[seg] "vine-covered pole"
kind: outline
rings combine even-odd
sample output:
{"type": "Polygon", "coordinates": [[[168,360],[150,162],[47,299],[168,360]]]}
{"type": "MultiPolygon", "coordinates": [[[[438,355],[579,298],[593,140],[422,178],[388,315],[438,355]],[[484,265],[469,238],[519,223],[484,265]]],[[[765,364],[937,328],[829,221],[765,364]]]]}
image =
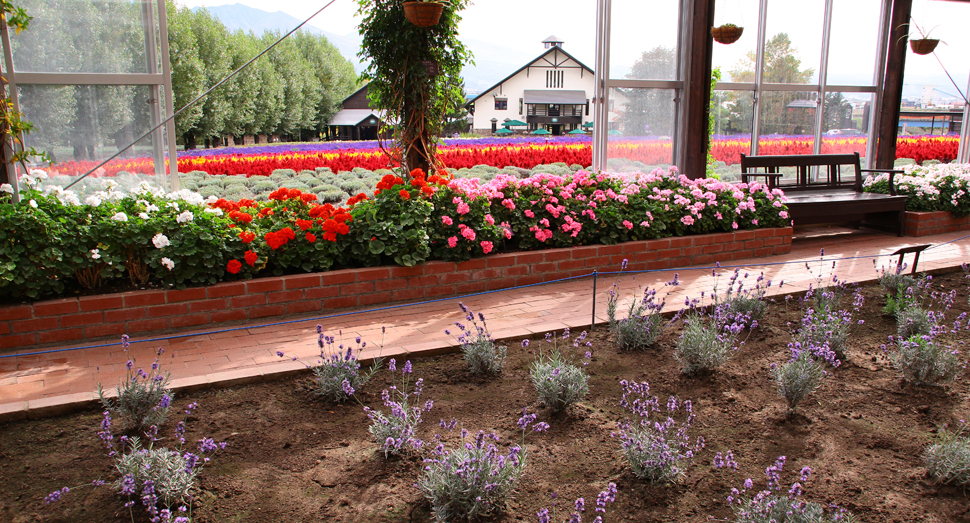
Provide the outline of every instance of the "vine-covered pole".
{"type": "Polygon", "coordinates": [[[402,0],[358,0],[358,14],[362,19],[359,29],[362,36],[361,50],[358,56],[370,63],[360,76],[369,83],[368,91],[372,107],[384,111],[384,129],[393,128],[394,143],[389,146],[381,145],[403,167],[405,176],[416,168],[428,172],[443,168],[437,158],[437,143],[445,122],[445,115],[450,105],[463,96],[460,79],[462,66],[471,62],[471,55],[458,38],[457,28],[462,10],[467,6],[468,0],[439,0],[444,10],[438,23],[430,27],[417,27],[406,20],[402,0]]]}

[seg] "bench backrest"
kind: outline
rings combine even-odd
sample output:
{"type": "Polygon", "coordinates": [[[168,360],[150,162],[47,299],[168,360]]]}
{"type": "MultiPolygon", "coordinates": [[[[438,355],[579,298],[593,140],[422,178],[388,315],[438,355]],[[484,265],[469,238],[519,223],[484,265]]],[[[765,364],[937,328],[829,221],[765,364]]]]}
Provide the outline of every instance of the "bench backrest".
{"type": "Polygon", "coordinates": [[[786,191],[828,188],[852,188],[859,192],[862,192],[862,175],[860,157],[858,152],[850,154],[789,155],[747,156],[741,153],[741,173],[778,173],[780,167],[795,167],[797,172],[796,178],[792,184],[788,179],[783,183],[778,183],[778,187],[786,191]],[[818,167],[818,175],[816,181],[810,178],[811,167],[818,167]],[[847,176],[843,181],[840,170],[844,167],[855,176],[847,176]]]}

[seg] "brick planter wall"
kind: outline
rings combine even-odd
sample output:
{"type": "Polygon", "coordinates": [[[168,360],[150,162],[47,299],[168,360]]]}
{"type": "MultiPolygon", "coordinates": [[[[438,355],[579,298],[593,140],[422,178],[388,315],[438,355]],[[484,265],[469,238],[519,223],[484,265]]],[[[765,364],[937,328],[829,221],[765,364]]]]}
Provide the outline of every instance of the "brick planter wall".
{"type": "Polygon", "coordinates": [[[906,211],[904,218],[904,235],[917,237],[922,236],[938,234],[949,232],[964,231],[970,230],[970,216],[959,218],[955,218],[947,211],[923,212],[912,212],[906,211]]]}
{"type": "Polygon", "coordinates": [[[616,245],[598,245],[494,255],[459,263],[434,261],[413,267],[379,267],[262,278],[179,290],[149,290],[59,299],[26,304],[0,307],[0,349],[61,342],[74,342],[109,336],[131,335],[242,320],[255,320],[290,314],[325,314],[341,309],[432,298],[499,289],[588,274],[595,270],[617,270],[623,259],[629,259],[628,270],[662,269],[784,254],[791,252],[792,229],[788,227],[753,230],[632,242],[616,245]]]}

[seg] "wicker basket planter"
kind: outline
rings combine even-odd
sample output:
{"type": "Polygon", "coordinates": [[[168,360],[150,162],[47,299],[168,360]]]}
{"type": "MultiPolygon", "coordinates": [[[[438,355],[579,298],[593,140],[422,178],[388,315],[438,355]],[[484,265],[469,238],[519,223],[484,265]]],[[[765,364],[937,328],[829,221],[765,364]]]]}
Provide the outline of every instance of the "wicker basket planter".
{"type": "Polygon", "coordinates": [[[930,39],[924,38],[922,39],[913,39],[909,42],[912,50],[915,54],[924,55],[932,53],[938,45],[939,41],[938,39],[930,39]]]}
{"type": "Polygon", "coordinates": [[[439,2],[415,1],[403,2],[404,11],[406,18],[413,24],[418,27],[430,27],[436,25],[439,21],[444,8],[444,4],[439,2]]]}
{"type": "Polygon", "coordinates": [[[723,25],[718,27],[712,27],[711,32],[714,39],[716,41],[723,44],[730,44],[736,42],[741,37],[744,28],[732,25],[723,25]]]}

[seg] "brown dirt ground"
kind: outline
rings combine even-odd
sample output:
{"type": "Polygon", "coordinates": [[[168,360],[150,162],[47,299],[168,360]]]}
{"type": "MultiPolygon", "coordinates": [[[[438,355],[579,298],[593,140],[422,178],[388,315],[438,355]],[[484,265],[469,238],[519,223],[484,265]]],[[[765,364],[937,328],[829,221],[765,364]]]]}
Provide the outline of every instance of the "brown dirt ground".
{"type": "MultiPolygon", "coordinates": [[[[590,393],[584,402],[555,417],[538,406],[527,375],[540,343],[522,349],[519,340],[507,340],[509,356],[503,375],[486,381],[469,376],[459,353],[414,360],[414,376],[426,379],[424,398],[436,401],[420,434],[428,441],[439,430],[437,420],[456,418],[468,430],[497,431],[505,443],[519,440],[514,426],[525,405],[552,426],[548,433],[528,435],[529,464],[500,522],[534,521],[537,510],[551,506],[550,493],[556,491],[565,510],[580,495],[590,502],[612,480],[620,490],[605,520],[684,522],[727,518],[731,512],[724,497],[749,476],[763,486],[765,468],[780,454],[789,457],[784,480],[790,484],[799,468],[810,465],[815,472],[806,485],[808,500],[839,503],[867,522],[970,522],[970,506],[964,489],[934,484],[921,465],[921,452],[941,426],[970,418],[970,403],[966,378],[946,388],[919,388],[904,384],[882,347],[895,324],[879,312],[886,301],[877,287],[865,288],[866,306],[854,316],[867,322],[854,328],[847,360],[801,408],[796,418],[786,419],[784,406],[769,375],[768,364],[786,360],[790,323],[798,321],[797,301],[778,299],[732,360],[709,377],[683,377],[671,353],[680,328],[665,333],[657,348],[646,352],[618,353],[602,326],[593,335],[590,393]],[[678,484],[655,486],[636,480],[622,461],[610,432],[624,415],[618,404],[621,379],[647,381],[662,400],[671,394],[693,400],[698,417],[692,434],[704,436],[708,443],[678,484]],[[712,469],[713,453],[731,449],[741,466],[738,472],[712,469]]],[[[367,419],[359,404],[326,405],[308,391],[306,374],[266,383],[205,391],[177,398],[177,408],[197,400],[200,406],[190,420],[190,439],[208,436],[229,443],[204,470],[194,513],[198,522],[397,522],[430,520],[429,506],[413,486],[422,470],[421,456],[385,460],[367,434],[367,419]]],[[[111,465],[95,434],[101,415],[94,410],[56,418],[0,425],[0,520],[15,522],[119,522],[131,520],[121,498],[106,488],[76,488],[55,505],[44,505],[44,495],[63,486],[80,486],[96,478],[113,479],[111,465]]],[[[959,291],[952,316],[967,310],[967,282],[961,272],[935,277],[934,290],[959,291]]],[[[380,372],[360,395],[365,406],[380,407],[380,390],[392,384],[388,372],[380,372]]],[[[137,511],[135,521],[148,521],[137,511]]],[[[969,339],[965,330],[957,342],[969,339]]]]}

